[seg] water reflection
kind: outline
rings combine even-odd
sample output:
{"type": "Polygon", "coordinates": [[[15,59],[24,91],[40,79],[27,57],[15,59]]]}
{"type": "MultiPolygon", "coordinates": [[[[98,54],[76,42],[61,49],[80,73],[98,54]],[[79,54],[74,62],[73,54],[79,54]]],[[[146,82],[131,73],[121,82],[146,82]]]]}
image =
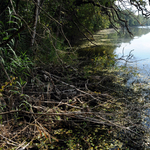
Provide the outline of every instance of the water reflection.
{"type": "MultiPolygon", "coordinates": [[[[131,50],[135,50],[132,53],[134,57],[131,60],[136,62],[129,64],[129,66],[133,66],[137,68],[138,69],[139,77],[132,77],[128,83],[133,83],[135,80],[135,82],[138,81],[140,82],[138,83],[141,87],[141,95],[142,96],[138,97],[142,99],[142,103],[144,103],[145,110],[143,110],[142,119],[143,117],[142,121],[143,125],[148,129],[149,132],[150,126],[150,117],[149,119],[150,111],[149,106],[146,108],[147,105],[149,105],[150,93],[149,91],[150,87],[150,66],[149,68],[150,60],[150,45],[149,41],[150,35],[150,27],[146,27],[142,28],[143,27],[139,27],[137,28],[133,28],[132,31],[134,35],[134,37],[133,38],[126,36],[121,38],[123,39],[120,41],[119,47],[116,48],[116,54],[120,57],[123,55],[127,55],[127,57],[131,50]],[[141,61],[136,61],[138,60],[143,60],[141,61]]],[[[146,139],[147,143],[150,143],[150,134],[148,134],[144,136],[146,136],[146,139]]],[[[131,86],[133,85],[129,84],[129,86],[131,86]]],[[[137,87],[137,84],[135,84],[136,86],[134,87],[137,87]]],[[[147,148],[145,149],[150,149],[148,148],[147,148]]]]}
{"type": "Polygon", "coordinates": [[[116,32],[112,29],[100,31],[95,34],[94,37],[95,40],[92,40],[91,42],[87,40],[82,40],[80,44],[80,48],[78,49],[78,53],[80,57],[84,56],[85,57],[90,58],[101,55],[102,57],[103,55],[103,51],[105,51],[105,54],[108,54],[112,56],[112,55],[117,54],[118,57],[120,57],[124,56],[124,59],[126,59],[132,50],[132,55],[135,57],[130,58],[131,63],[132,62],[131,66],[132,64],[142,70],[140,71],[145,73],[145,68],[147,72],[148,71],[150,70],[149,66],[150,62],[150,46],[149,42],[150,34],[150,27],[135,27],[130,29],[132,32],[134,36],[135,37],[131,37],[126,31],[125,33],[121,31],[118,33],[116,32]],[[143,61],[138,61],[141,60],[143,61]]]}
{"type": "Polygon", "coordinates": [[[114,45],[106,45],[102,44],[104,45],[90,47],[84,48],[79,49],[78,52],[79,57],[93,58],[94,57],[98,56],[102,56],[106,54],[109,55],[113,54],[115,49],[116,49],[116,46],[114,45]]]}
{"type": "MultiPolygon", "coordinates": [[[[150,73],[150,65],[149,67],[150,61],[150,46],[149,42],[150,34],[150,27],[135,27],[137,28],[132,28],[132,31],[134,35],[134,37],[132,38],[128,36],[123,37],[122,40],[119,45],[115,50],[115,51],[119,58],[120,57],[124,55],[125,56],[128,56],[131,51],[132,50],[133,50],[132,53],[134,57],[128,61],[130,61],[133,63],[128,63],[128,66],[133,66],[137,68],[138,69],[138,73],[142,75],[139,77],[140,81],[141,82],[145,82],[145,80],[148,84],[150,81],[150,77],[149,79],[150,73]]],[[[132,83],[132,80],[135,80],[135,78],[131,78],[128,83],[132,83]]],[[[149,84],[146,87],[150,88],[149,84]]],[[[128,57],[124,58],[126,59],[128,57]]]]}
{"type": "MultiPolygon", "coordinates": [[[[115,53],[119,56],[117,57],[126,56],[124,59],[128,58],[129,54],[132,51],[130,50],[134,50],[132,53],[134,57],[130,57],[132,58],[130,60],[133,62],[129,64],[129,66],[133,66],[139,69],[139,78],[136,77],[131,79],[129,86],[129,87],[134,89],[133,92],[136,92],[134,88],[134,85],[140,93],[138,98],[138,95],[135,96],[136,100],[142,105],[145,110],[146,111],[140,110],[141,111],[139,115],[142,119],[141,119],[144,126],[148,129],[150,128],[150,119],[149,117],[150,113],[150,109],[145,106],[149,103],[150,93],[147,89],[150,89],[150,76],[150,70],[149,66],[150,62],[150,46],[149,42],[150,34],[150,28],[146,27],[142,28],[137,27],[131,29],[134,36],[135,37],[131,37],[129,34],[125,33],[125,35],[123,32],[117,33],[111,32],[111,34],[106,34],[105,32],[97,33],[97,35],[94,35],[95,41],[91,41],[94,43],[90,43],[89,41],[86,41],[84,45],[81,45],[81,47],[78,51],[78,55],[81,57],[90,58],[107,55],[114,55],[115,53]],[[145,90],[142,89],[142,85],[146,86],[145,90]],[[137,61],[137,60],[145,59],[142,61],[137,61]],[[93,45],[95,44],[99,45],[97,46],[93,45]],[[148,81],[144,82],[143,81],[147,80],[148,81]],[[140,74],[142,73],[143,75],[140,74]]],[[[150,144],[150,138],[149,140],[150,134],[146,135],[147,139],[147,140],[150,144]]],[[[134,108],[133,106],[132,109],[134,108]]]]}
{"type": "Polygon", "coordinates": [[[149,27],[145,28],[141,28],[135,27],[137,28],[132,28],[132,30],[131,30],[134,36],[132,39],[128,34],[127,34],[118,41],[119,42],[119,46],[118,46],[115,51],[120,57],[123,53],[124,51],[124,55],[128,55],[131,50],[134,50],[133,53],[135,59],[138,60],[142,59],[146,59],[146,61],[142,62],[142,61],[137,64],[142,64],[148,62],[148,64],[150,60],[147,59],[150,58],[150,46],[149,42],[150,34],[150,29],[149,27]]]}

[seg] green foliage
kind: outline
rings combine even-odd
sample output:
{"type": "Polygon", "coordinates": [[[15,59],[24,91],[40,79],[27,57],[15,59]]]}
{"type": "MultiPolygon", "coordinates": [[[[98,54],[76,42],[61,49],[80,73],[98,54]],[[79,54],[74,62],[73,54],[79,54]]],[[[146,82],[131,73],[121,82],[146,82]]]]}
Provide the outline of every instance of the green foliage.
{"type": "Polygon", "coordinates": [[[102,13],[98,8],[96,9],[95,10],[95,15],[94,13],[92,23],[93,29],[91,30],[96,31],[97,31],[101,29],[105,29],[110,27],[110,24],[108,16],[107,17],[104,13],[103,15],[102,13]]]}
{"type": "MultiPolygon", "coordinates": [[[[33,30],[36,4],[32,1],[18,1],[12,0],[12,5],[11,2],[3,12],[0,12],[1,17],[0,20],[0,44],[2,45],[0,48],[0,63],[2,64],[0,69],[3,70],[1,74],[3,84],[0,86],[0,97],[3,97],[3,93],[7,94],[9,104],[1,106],[0,110],[4,111],[7,106],[8,111],[15,110],[24,110],[33,112],[32,108],[37,105],[33,100],[33,107],[27,100],[28,96],[23,93],[24,88],[27,83],[27,79],[31,74],[33,66],[44,67],[50,65],[53,63],[57,64],[61,61],[62,68],[68,70],[63,72],[56,69],[56,72],[62,76],[56,79],[69,82],[79,75],[79,76],[75,82],[76,86],[82,77],[88,81],[87,76],[91,75],[94,71],[106,69],[108,70],[115,65],[115,61],[113,51],[115,47],[111,48],[106,52],[105,47],[109,47],[107,45],[96,48],[81,50],[74,54],[72,49],[66,47],[70,46],[69,42],[74,43],[85,36],[94,40],[89,32],[93,33],[98,30],[111,27],[110,18],[117,18],[117,16],[113,16],[109,7],[114,4],[115,0],[99,0],[94,4],[100,4],[100,7],[94,6],[91,1],[81,0],[82,1],[72,0],[67,1],[65,0],[58,1],[54,0],[45,0],[43,5],[40,5],[40,11],[36,29],[36,34],[34,46],[31,46],[31,42],[33,30]],[[77,68],[82,72],[80,76],[77,70],[70,66],[76,64],[78,59],[77,55],[86,60],[89,65],[85,64],[77,68]],[[4,81],[8,81],[5,71],[7,72],[10,77],[10,81],[4,83],[4,81]],[[110,12],[110,16],[108,18],[108,12],[110,12]],[[17,35],[15,31],[19,31],[17,35]],[[70,71],[72,75],[68,75],[70,71]],[[62,79],[63,75],[66,77],[62,79]],[[17,103],[17,106],[13,105],[17,103]],[[22,31],[20,31],[21,27],[22,31]]],[[[49,131],[53,132],[57,139],[64,139],[59,144],[57,140],[52,139],[52,143],[45,143],[48,142],[45,132],[40,133],[37,137],[41,142],[39,147],[46,147],[47,145],[52,149],[90,149],[88,150],[97,149],[109,149],[111,142],[110,143],[111,135],[111,131],[102,126],[98,127],[89,127],[87,122],[80,122],[80,128],[74,126],[74,129],[63,128],[49,131]]],[[[127,13],[123,15],[118,14],[124,19],[128,21],[129,25],[136,25],[133,15],[129,17],[126,14],[130,12],[121,11],[127,13]]],[[[59,86],[53,85],[53,91],[49,91],[53,93],[52,99],[55,99],[55,93],[57,99],[57,89],[59,91],[59,86]]],[[[58,129],[57,122],[62,122],[62,116],[57,116],[52,124],[56,125],[58,129]]],[[[105,105],[104,112],[108,111],[113,112],[113,107],[105,105]]],[[[41,109],[46,110],[46,105],[50,105],[45,103],[44,107],[35,108],[41,113],[41,109]]],[[[16,123],[19,119],[19,113],[16,113],[14,116],[16,123]]],[[[75,106],[71,102],[70,97],[67,97],[71,106],[75,106]]],[[[47,132],[48,130],[43,125],[42,130],[47,132]]],[[[101,91],[95,91],[94,94],[101,94],[101,91]]],[[[117,84],[122,80],[120,79],[114,83],[117,84]]],[[[109,78],[106,82],[112,81],[114,80],[109,78]]],[[[140,5],[144,5],[143,1],[140,1],[140,5]]],[[[146,21],[140,16],[138,17],[143,21],[146,21]]],[[[92,90],[92,82],[91,87],[86,87],[92,90]]],[[[48,126],[52,129],[55,126],[48,126]]],[[[0,120],[4,119],[0,115],[0,120]]],[[[117,22],[115,25],[120,26],[117,22]]],[[[52,132],[48,135],[51,137],[52,132]]],[[[57,109],[54,113],[58,113],[57,109]]],[[[40,118],[36,120],[40,122],[40,118]]],[[[87,103],[82,106],[87,106],[87,103]]],[[[66,117],[67,122],[69,117],[66,117]]],[[[35,79],[31,79],[32,82],[35,79]]],[[[83,99],[86,99],[86,95],[83,99]]],[[[62,91],[61,95],[63,98],[62,91]]]]}
{"type": "MultiPolygon", "coordinates": [[[[12,38],[6,46],[0,47],[1,51],[0,52],[0,61],[3,65],[5,70],[7,71],[9,75],[18,77],[26,79],[25,78],[30,75],[31,68],[33,65],[32,61],[30,59],[26,54],[26,53],[21,52],[17,55],[14,49],[13,50],[15,42],[14,38],[12,38]]],[[[2,40],[1,38],[1,43],[3,43],[11,37],[14,32],[18,30],[22,24],[21,20],[16,16],[13,15],[12,11],[9,6],[8,8],[9,9],[5,12],[8,13],[7,17],[8,21],[4,22],[0,21],[0,33],[2,40]]],[[[19,37],[20,37],[19,33],[18,36],[19,37]]]]}
{"type": "MultiPolygon", "coordinates": [[[[20,28],[22,24],[21,19],[16,16],[14,16],[10,7],[9,6],[6,12],[7,16],[5,20],[6,21],[0,21],[0,31],[1,39],[1,43],[8,39],[9,39],[9,38],[14,32],[18,30],[19,26],[20,28]]],[[[19,34],[18,35],[19,37],[19,34]]]]}
{"type": "Polygon", "coordinates": [[[6,67],[7,65],[7,70],[10,70],[11,73],[13,73],[13,75],[20,77],[25,77],[30,76],[32,65],[33,67],[33,64],[29,57],[24,53],[23,52],[20,56],[16,56],[15,54],[15,56],[11,58],[11,61],[9,65],[7,63],[6,67]]]}
{"type": "MultiPolygon", "coordinates": [[[[116,62],[114,58],[115,56],[114,55],[110,55],[104,54],[105,55],[101,56],[95,57],[95,60],[96,66],[101,67],[98,69],[105,69],[111,67],[113,67],[114,66],[116,62]]],[[[105,51],[103,52],[105,53],[105,51]]]]}
{"type": "Polygon", "coordinates": [[[122,19],[125,19],[128,23],[129,26],[134,26],[145,25],[149,25],[150,23],[150,19],[146,18],[143,16],[139,14],[140,15],[136,15],[132,10],[122,10],[123,13],[121,15],[122,19]]]}
{"type": "Polygon", "coordinates": [[[74,11],[76,12],[72,19],[73,19],[73,22],[67,22],[67,24],[65,24],[65,27],[67,27],[67,36],[71,41],[73,40],[77,40],[79,38],[84,37],[83,34],[84,34],[89,37],[91,36],[88,31],[90,31],[92,33],[98,30],[102,29],[109,28],[110,24],[108,17],[104,14],[103,14],[99,8],[94,8],[92,4],[85,4],[83,8],[83,5],[76,7],[74,11]]]}

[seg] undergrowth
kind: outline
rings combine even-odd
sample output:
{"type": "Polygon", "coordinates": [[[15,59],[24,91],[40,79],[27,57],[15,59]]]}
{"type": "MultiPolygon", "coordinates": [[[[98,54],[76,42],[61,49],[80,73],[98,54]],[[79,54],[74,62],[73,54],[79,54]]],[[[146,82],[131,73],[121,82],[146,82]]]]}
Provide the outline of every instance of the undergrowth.
{"type": "Polygon", "coordinates": [[[31,80],[28,79],[28,83],[24,82],[19,78],[12,77],[11,81],[7,82],[1,86],[1,120],[0,133],[2,149],[15,149],[23,147],[29,149],[36,147],[38,149],[98,149],[128,149],[143,148],[145,142],[145,138],[144,134],[146,131],[142,124],[142,110],[146,107],[136,102],[135,98],[137,94],[133,89],[125,86],[124,78],[120,76],[118,68],[114,66],[114,70],[109,64],[107,69],[98,69],[98,63],[96,63],[92,60],[90,65],[83,65],[83,61],[78,60],[74,65],[63,63],[61,67],[57,64],[49,65],[45,69],[37,67],[34,71],[31,80]]]}

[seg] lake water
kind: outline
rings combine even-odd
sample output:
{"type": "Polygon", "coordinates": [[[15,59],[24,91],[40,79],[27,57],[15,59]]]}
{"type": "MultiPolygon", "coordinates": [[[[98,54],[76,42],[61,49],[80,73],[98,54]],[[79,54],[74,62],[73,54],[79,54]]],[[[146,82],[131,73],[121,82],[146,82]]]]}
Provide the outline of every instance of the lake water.
{"type": "Polygon", "coordinates": [[[116,48],[116,53],[119,57],[124,56],[122,55],[128,56],[131,51],[132,51],[133,57],[130,61],[131,61],[130,65],[136,65],[140,70],[140,72],[149,76],[150,74],[150,26],[146,27],[140,27],[134,28],[134,34],[136,31],[140,34],[134,36],[133,38],[129,37],[125,36],[127,37],[122,38],[122,42],[120,39],[119,47],[116,48]],[[132,62],[133,60],[133,64],[132,62]]]}
{"type": "MultiPolygon", "coordinates": [[[[138,27],[131,29],[132,32],[132,29],[134,33],[134,37],[131,38],[130,36],[122,36],[117,42],[117,47],[115,50],[116,55],[117,53],[118,58],[122,58],[129,61],[128,64],[128,66],[132,66],[137,68],[139,75],[139,79],[137,79],[137,77],[134,78],[134,77],[129,80],[127,84],[129,85],[127,86],[131,86],[131,84],[134,80],[139,80],[141,84],[142,82],[146,83],[145,86],[146,90],[150,89],[150,26],[146,27],[138,27]],[[131,56],[129,60],[128,59],[129,56],[131,56]]],[[[146,127],[146,128],[150,130],[150,108],[146,109],[144,114],[143,117],[143,123],[146,127]]],[[[150,97],[149,98],[150,93],[147,91],[143,91],[141,97],[145,104],[150,102],[149,101],[150,97]]],[[[149,135],[148,133],[147,138],[148,143],[150,143],[150,133],[149,135]]],[[[119,61],[123,64],[124,63],[125,65],[125,61],[119,61]]],[[[149,149],[148,147],[147,149],[149,149]]]]}
{"type": "MultiPolygon", "coordinates": [[[[112,53],[117,55],[118,63],[118,65],[125,65],[128,67],[132,66],[132,67],[136,68],[137,72],[138,72],[138,76],[134,77],[134,76],[129,79],[127,83],[127,86],[132,87],[133,85],[134,79],[136,82],[134,83],[137,83],[144,84],[145,88],[146,89],[141,92],[141,94],[139,98],[143,102],[144,100],[144,105],[150,104],[150,91],[149,93],[150,85],[150,26],[146,27],[137,27],[131,28],[131,30],[134,36],[132,38],[129,34],[120,32],[120,33],[113,32],[115,31],[111,29],[97,32],[94,36],[95,41],[92,41],[92,43],[88,41],[84,41],[84,43],[80,48],[79,55],[87,57],[93,56],[94,52],[94,56],[98,55],[102,53],[101,51],[107,51],[108,53],[112,53]],[[83,50],[83,55],[82,52],[82,48],[83,50]],[[97,45],[99,46],[95,46],[95,44],[97,45]],[[85,56],[85,52],[86,50],[86,54],[85,56]]],[[[150,109],[148,108],[149,109],[145,109],[142,118],[143,116],[143,124],[149,131],[150,129],[150,109]]],[[[147,135],[146,135],[149,146],[150,144],[150,134],[149,134],[147,135]]]]}
{"type": "Polygon", "coordinates": [[[150,76],[150,26],[145,26],[147,27],[135,27],[130,29],[132,32],[134,36],[132,37],[127,33],[120,32],[118,33],[116,32],[112,29],[108,29],[97,32],[93,37],[94,37],[95,41],[90,42],[86,40],[82,42],[84,43],[80,45],[79,55],[85,56],[85,50],[86,52],[86,57],[92,56],[95,55],[102,54],[102,51],[106,51],[107,53],[112,54],[112,53],[117,55],[117,58],[123,60],[118,62],[123,65],[127,63],[128,66],[133,66],[137,68],[139,73],[143,76],[145,76],[141,79],[146,80],[144,79],[150,76]]]}
{"type": "MultiPolygon", "coordinates": [[[[134,32],[135,31],[141,34],[136,35],[132,38],[127,36],[122,38],[118,44],[118,46],[115,50],[115,51],[119,58],[123,56],[127,56],[123,58],[126,59],[132,50],[133,57],[130,59],[131,63],[128,63],[128,66],[132,66],[136,67],[140,76],[139,75],[139,79],[141,83],[145,82],[146,83],[145,88],[148,90],[142,92],[142,99],[143,99],[145,104],[148,103],[150,103],[149,101],[150,99],[149,94],[150,96],[149,88],[150,90],[150,26],[146,27],[140,27],[134,28],[134,32]]],[[[143,123],[150,131],[150,110],[149,108],[145,110],[145,114],[143,117],[143,123]]],[[[131,78],[128,85],[130,86],[132,81],[136,79],[135,78],[131,78]]],[[[148,142],[149,140],[150,142],[150,134],[148,134],[147,136],[148,142]]],[[[123,64],[123,61],[122,62],[123,64]]]]}

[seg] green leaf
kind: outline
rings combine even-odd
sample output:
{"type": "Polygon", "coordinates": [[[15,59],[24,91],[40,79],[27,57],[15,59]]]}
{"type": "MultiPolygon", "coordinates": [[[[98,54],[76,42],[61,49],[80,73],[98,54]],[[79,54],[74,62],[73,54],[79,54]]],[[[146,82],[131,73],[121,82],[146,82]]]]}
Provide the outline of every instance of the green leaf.
{"type": "Polygon", "coordinates": [[[1,35],[6,34],[5,30],[4,32],[0,32],[1,35]]]}
{"type": "Polygon", "coordinates": [[[9,21],[6,23],[8,23],[11,24],[9,23],[18,24],[17,22],[13,21],[9,21]]]}
{"type": "Polygon", "coordinates": [[[20,21],[22,20],[18,17],[13,15],[12,15],[12,17],[20,21]]]}
{"type": "Polygon", "coordinates": [[[16,58],[17,58],[17,56],[15,52],[9,44],[7,44],[7,45],[13,53],[16,58]]]}
{"type": "Polygon", "coordinates": [[[0,25],[1,23],[3,27],[4,25],[2,21],[1,21],[0,20],[0,25]]]}
{"type": "Polygon", "coordinates": [[[11,35],[8,36],[3,38],[2,40],[8,40],[11,35]]]}
{"type": "Polygon", "coordinates": [[[17,31],[19,29],[15,28],[11,28],[6,30],[7,31],[15,31],[13,30],[17,31]]]}

